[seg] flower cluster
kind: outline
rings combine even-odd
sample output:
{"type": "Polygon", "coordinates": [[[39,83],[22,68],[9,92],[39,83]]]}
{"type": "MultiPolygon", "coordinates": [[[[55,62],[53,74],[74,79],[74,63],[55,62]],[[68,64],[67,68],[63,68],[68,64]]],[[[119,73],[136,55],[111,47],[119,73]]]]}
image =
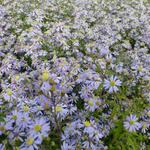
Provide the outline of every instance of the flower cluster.
{"type": "Polygon", "coordinates": [[[50,149],[73,150],[79,150],[86,149],[90,150],[121,149],[149,149],[150,129],[150,28],[150,4],[149,0],[125,0],[40,0],[36,1],[26,0],[0,0],[0,18],[1,22],[0,27],[0,150],[46,150],[50,149]]]}

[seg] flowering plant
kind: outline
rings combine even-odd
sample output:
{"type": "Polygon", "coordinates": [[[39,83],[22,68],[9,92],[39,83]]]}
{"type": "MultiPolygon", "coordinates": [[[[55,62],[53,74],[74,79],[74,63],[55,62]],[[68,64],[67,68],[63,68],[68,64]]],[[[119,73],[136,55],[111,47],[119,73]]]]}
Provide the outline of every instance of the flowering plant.
{"type": "Polygon", "coordinates": [[[146,150],[150,149],[149,141],[150,139],[150,34],[150,4],[149,0],[142,0],[138,1],[134,0],[75,0],[39,0],[35,1],[27,0],[0,0],[0,18],[1,22],[0,27],[0,150],[68,150],[131,150],[146,150]]]}

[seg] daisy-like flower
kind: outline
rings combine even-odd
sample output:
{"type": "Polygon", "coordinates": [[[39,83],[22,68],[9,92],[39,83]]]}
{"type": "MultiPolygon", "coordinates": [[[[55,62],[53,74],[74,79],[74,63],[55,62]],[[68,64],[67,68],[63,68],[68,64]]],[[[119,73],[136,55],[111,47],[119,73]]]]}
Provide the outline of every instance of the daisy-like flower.
{"type": "Polygon", "coordinates": [[[36,138],[42,139],[43,137],[47,137],[50,130],[49,122],[48,124],[46,120],[47,119],[41,118],[40,119],[36,119],[35,122],[34,121],[30,127],[30,135],[36,138]]]}
{"type": "Polygon", "coordinates": [[[54,110],[52,111],[56,111],[58,119],[59,117],[63,117],[61,118],[64,119],[68,113],[68,109],[66,105],[60,104],[61,105],[58,104],[54,109],[53,107],[54,110]]]}
{"type": "Polygon", "coordinates": [[[146,133],[150,126],[150,124],[148,122],[144,121],[142,122],[141,123],[141,127],[142,133],[146,133]]]}
{"type": "Polygon", "coordinates": [[[29,116],[29,113],[21,113],[17,116],[19,117],[16,119],[16,125],[20,126],[18,127],[24,129],[27,127],[28,127],[29,123],[30,123],[31,119],[29,116]]]}
{"type": "Polygon", "coordinates": [[[16,98],[16,96],[15,92],[13,92],[9,87],[3,95],[4,99],[8,101],[10,101],[16,98]]]}
{"type": "Polygon", "coordinates": [[[34,137],[30,136],[29,136],[23,144],[21,145],[20,150],[37,150],[38,149],[38,145],[41,144],[41,140],[38,139],[34,137]]]}
{"type": "Polygon", "coordinates": [[[84,131],[82,132],[87,133],[89,134],[89,137],[93,137],[94,133],[95,130],[91,121],[87,121],[87,119],[84,123],[84,131]]]}
{"type": "Polygon", "coordinates": [[[11,112],[12,113],[8,115],[6,119],[8,123],[9,122],[13,122],[12,123],[16,122],[17,119],[20,114],[21,113],[16,110],[14,110],[11,112]]]}
{"type": "Polygon", "coordinates": [[[137,120],[139,119],[136,117],[137,116],[132,114],[129,116],[127,116],[126,121],[125,120],[124,125],[125,129],[126,129],[130,132],[134,132],[140,128],[141,126],[139,122],[137,120]]]}
{"type": "Polygon", "coordinates": [[[93,112],[94,111],[96,111],[94,110],[98,108],[97,102],[97,99],[92,98],[94,99],[91,98],[87,100],[84,101],[86,102],[85,105],[86,109],[93,112]]]}
{"type": "Polygon", "coordinates": [[[104,84],[104,88],[107,90],[108,90],[109,93],[116,92],[119,90],[118,87],[119,85],[120,87],[122,82],[119,80],[118,80],[116,76],[111,76],[110,80],[106,80],[105,78],[104,84]]]}

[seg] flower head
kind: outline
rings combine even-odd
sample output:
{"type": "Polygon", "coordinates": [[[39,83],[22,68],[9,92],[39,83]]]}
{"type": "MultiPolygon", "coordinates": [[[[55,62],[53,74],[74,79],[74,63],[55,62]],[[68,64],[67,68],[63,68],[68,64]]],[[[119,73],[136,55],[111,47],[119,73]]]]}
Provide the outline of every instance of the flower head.
{"type": "Polygon", "coordinates": [[[121,81],[117,79],[116,75],[115,77],[113,76],[111,76],[110,80],[105,80],[104,83],[104,88],[108,90],[110,92],[108,93],[117,92],[119,90],[118,87],[119,86],[121,86],[121,81]]]}
{"type": "Polygon", "coordinates": [[[31,150],[38,149],[38,145],[41,144],[41,140],[36,138],[32,136],[29,136],[25,141],[20,147],[20,150],[31,150]]]}
{"type": "Polygon", "coordinates": [[[34,137],[42,139],[43,137],[47,137],[50,130],[49,123],[47,123],[46,119],[43,118],[37,119],[36,118],[35,123],[34,121],[30,127],[31,131],[30,129],[30,135],[34,137]]]}
{"type": "Polygon", "coordinates": [[[125,122],[124,123],[124,127],[130,132],[134,132],[140,128],[140,123],[137,122],[138,118],[137,119],[136,115],[132,115],[131,113],[131,115],[127,117],[125,122]]]}

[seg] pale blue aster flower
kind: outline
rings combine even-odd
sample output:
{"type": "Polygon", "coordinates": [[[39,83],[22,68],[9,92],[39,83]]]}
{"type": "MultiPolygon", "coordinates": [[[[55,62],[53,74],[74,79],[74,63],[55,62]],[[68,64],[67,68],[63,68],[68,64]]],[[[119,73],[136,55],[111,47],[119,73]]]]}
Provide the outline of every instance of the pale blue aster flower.
{"type": "Polygon", "coordinates": [[[67,109],[67,105],[59,104],[55,107],[53,107],[53,111],[55,112],[56,111],[58,119],[60,117],[63,119],[66,117],[69,112],[68,107],[67,109]]]}
{"type": "Polygon", "coordinates": [[[16,93],[10,89],[8,88],[4,94],[3,92],[3,96],[5,100],[10,101],[17,99],[16,98],[16,93]]]}
{"type": "Polygon", "coordinates": [[[110,80],[106,80],[105,78],[104,84],[104,88],[107,90],[108,90],[109,93],[116,92],[119,90],[118,87],[119,85],[120,87],[122,82],[119,80],[118,80],[116,76],[111,76],[110,80]]]}
{"type": "Polygon", "coordinates": [[[84,101],[86,102],[85,105],[86,110],[93,111],[91,112],[96,111],[94,110],[98,108],[98,107],[96,103],[97,103],[97,100],[93,98],[91,98],[87,100],[84,101]]]}
{"type": "Polygon", "coordinates": [[[124,120],[124,125],[125,129],[126,129],[130,132],[134,132],[138,130],[141,126],[141,125],[138,121],[138,117],[137,119],[136,115],[131,114],[129,117],[128,115],[125,122],[124,120]]]}
{"type": "Polygon", "coordinates": [[[81,97],[84,99],[85,99],[89,98],[92,92],[93,91],[89,90],[90,89],[86,86],[83,86],[80,92],[79,92],[81,97]]]}
{"type": "Polygon", "coordinates": [[[42,137],[47,137],[49,133],[50,129],[50,125],[45,118],[36,118],[35,121],[34,120],[30,126],[29,125],[30,131],[29,129],[30,133],[29,134],[34,137],[36,137],[40,139],[44,138],[42,137]]]}
{"type": "Polygon", "coordinates": [[[93,125],[91,121],[85,121],[84,123],[84,127],[85,127],[83,131],[84,133],[88,133],[89,135],[89,137],[93,137],[94,135],[95,127],[94,129],[93,125]]]}
{"type": "Polygon", "coordinates": [[[20,150],[38,150],[38,145],[41,144],[42,141],[37,138],[33,137],[34,136],[29,136],[24,143],[20,146],[20,150]]]}
{"type": "Polygon", "coordinates": [[[147,120],[147,123],[146,121],[142,121],[141,124],[141,129],[142,133],[146,133],[150,126],[150,124],[147,120]]]}
{"type": "Polygon", "coordinates": [[[16,125],[20,127],[19,128],[23,129],[28,127],[31,122],[31,118],[29,117],[29,113],[20,113],[18,116],[17,120],[16,121],[16,125]]]}

